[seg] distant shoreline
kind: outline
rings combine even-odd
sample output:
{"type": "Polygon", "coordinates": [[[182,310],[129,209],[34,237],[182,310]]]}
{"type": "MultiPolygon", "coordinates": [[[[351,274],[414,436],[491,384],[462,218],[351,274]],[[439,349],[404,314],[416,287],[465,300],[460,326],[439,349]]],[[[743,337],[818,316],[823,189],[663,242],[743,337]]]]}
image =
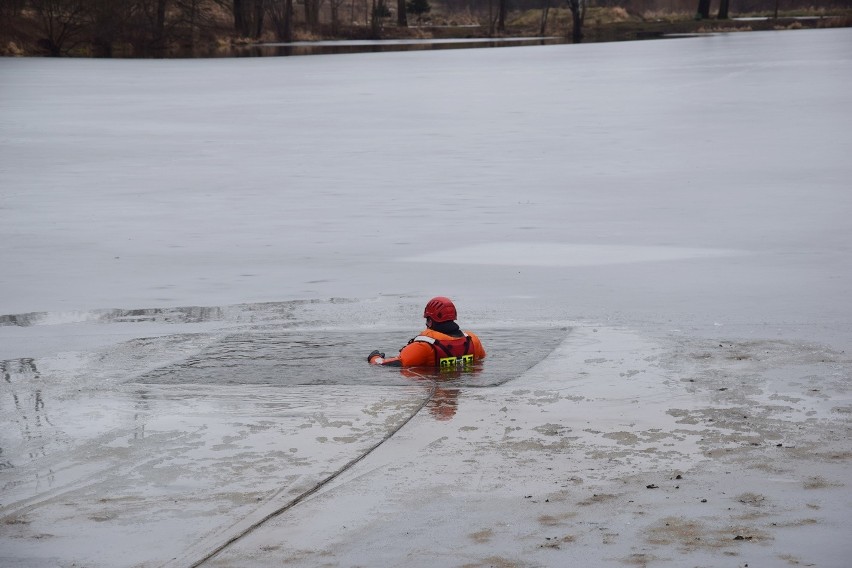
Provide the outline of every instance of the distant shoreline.
{"type": "MultiPolygon", "coordinates": [[[[191,41],[176,37],[156,48],[147,43],[115,38],[108,45],[98,44],[83,33],[58,48],[45,38],[38,21],[31,15],[17,17],[0,29],[0,56],[25,57],[51,56],[109,58],[190,58],[298,55],[321,42],[370,42],[369,46],[386,45],[396,41],[409,41],[421,46],[431,41],[444,42],[456,40],[462,42],[476,40],[496,42],[493,47],[503,46],[499,42],[536,41],[551,43],[572,43],[569,10],[552,8],[545,27],[541,23],[541,10],[531,10],[514,14],[500,34],[477,20],[463,21],[447,19],[401,27],[389,23],[376,32],[363,24],[320,25],[311,31],[295,26],[290,41],[283,41],[267,30],[257,38],[237,37],[224,19],[212,24],[191,41]],[[272,45],[281,48],[278,52],[262,53],[272,45]]],[[[735,32],[852,27],[852,10],[812,14],[792,13],[775,18],[769,15],[747,14],[729,19],[697,19],[685,14],[671,14],[653,18],[634,16],[619,8],[595,8],[586,18],[583,30],[583,43],[593,43],[665,38],[672,36],[735,32]]],[[[366,48],[360,51],[384,51],[397,50],[389,47],[384,49],[366,48]]],[[[455,46],[442,46],[445,50],[455,46]]],[[[351,48],[347,52],[359,51],[351,48]]]]}

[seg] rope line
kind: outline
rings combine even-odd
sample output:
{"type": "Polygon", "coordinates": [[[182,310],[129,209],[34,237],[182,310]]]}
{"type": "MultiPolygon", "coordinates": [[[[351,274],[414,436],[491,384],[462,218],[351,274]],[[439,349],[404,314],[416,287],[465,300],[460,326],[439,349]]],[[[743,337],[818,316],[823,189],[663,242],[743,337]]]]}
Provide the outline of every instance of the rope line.
{"type": "MultiPolygon", "coordinates": [[[[398,432],[416,416],[432,399],[436,391],[437,383],[431,379],[431,387],[428,395],[414,411],[401,423],[365,452],[347,463],[331,475],[283,506],[268,514],[211,551],[202,558],[190,565],[190,568],[197,568],[271,519],[280,515],[297,505],[315,493],[364,459],[380,446],[386,442],[398,432]]],[[[423,375],[418,375],[425,379],[423,375]]]]}

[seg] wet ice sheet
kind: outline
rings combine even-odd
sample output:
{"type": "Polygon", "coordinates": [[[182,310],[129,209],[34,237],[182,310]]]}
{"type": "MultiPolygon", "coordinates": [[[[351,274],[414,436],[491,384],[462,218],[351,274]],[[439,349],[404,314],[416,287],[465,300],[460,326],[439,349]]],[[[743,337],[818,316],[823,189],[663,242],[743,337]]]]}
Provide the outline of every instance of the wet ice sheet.
{"type": "Polygon", "coordinates": [[[655,341],[624,329],[576,329],[553,356],[515,382],[489,389],[463,390],[458,397],[458,413],[449,421],[434,421],[427,413],[418,416],[374,454],[332,482],[296,510],[271,520],[203,565],[208,566],[266,566],[282,557],[292,566],[379,564],[424,567],[437,565],[484,565],[559,566],[578,562],[591,566],[645,565],[650,566],[717,565],[722,556],[740,564],[796,562],[840,568],[849,549],[844,543],[845,477],[848,460],[848,423],[837,409],[849,409],[848,356],[813,345],[794,345],[770,341],[720,344],[687,338],[655,341]],[[829,384],[839,398],[829,402],[810,390],[817,384],[829,384]],[[798,380],[778,377],[778,369],[797,366],[803,374],[798,380]]]}
{"type": "Polygon", "coordinates": [[[292,387],[192,385],[130,385],[109,391],[63,392],[40,390],[15,375],[13,384],[2,384],[3,443],[8,466],[2,472],[2,564],[15,566],[64,564],[69,559],[88,566],[116,566],[115,552],[103,543],[120,543],[122,565],[160,565],[202,542],[222,543],[233,534],[233,525],[251,523],[283,507],[379,442],[420,407],[429,390],[422,387],[292,387]],[[11,399],[30,408],[11,406],[11,399]]]}
{"type": "MultiPolygon", "coordinates": [[[[122,562],[187,567],[219,550],[228,540],[246,535],[203,564],[211,566],[265,566],[281,558],[298,567],[321,562],[432,565],[437,561],[551,563],[563,553],[595,565],[670,557],[707,564],[721,550],[734,555],[741,549],[737,534],[763,544],[754,557],[769,562],[786,555],[832,567],[843,552],[836,546],[848,455],[849,357],[825,347],[777,341],[712,342],[686,337],[655,340],[629,330],[580,325],[552,352],[508,383],[485,387],[461,383],[278,385],[222,385],[216,381],[158,384],[135,381],[165,365],[175,373],[200,353],[229,353],[219,340],[235,336],[244,342],[259,331],[177,334],[126,341],[86,354],[6,361],[2,415],[15,418],[2,429],[13,467],[3,470],[2,549],[10,566],[35,566],[72,560],[92,566],[114,566],[117,558],[99,543],[110,538],[122,543],[122,562]],[[682,547],[682,531],[701,531],[706,545],[682,547]],[[773,506],[772,516],[750,516],[763,501],[773,506]],[[371,453],[366,453],[409,418],[413,420],[371,453]],[[802,547],[802,539],[820,541],[825,547],[802,547]],[[778,499],[794,486],[793,498],[778,499]],[[724,477],[736,470],[735,484],[724,477]],[[293,510],[287,506],[307,494],[293,510]]],[[[523,328],[510,336],[523,339],[523,328]]]]}
{"type": "Polygon", "coordinates": [[[449,421],[455,416],[462,387],[481,388],[515,379],[548,355],[569,331],[563,326],[479,330],[484,343],[496,353],[474,373],[451,376],[368,366],[365,359],[368,346],[405,343],[402,332],[329,329],[307,319],[327,312],[331,303],[286,304],[134,311],[112,310],[74,314],[40,314],[8,321],[5,331],[85,333],[112,337],[113,344],[80,351],[1,361],[0,404],[0,480],[3,496],[0,513],[6,527],[0,559],[15,566],[61,563],[70,558],[91,566],[114,566],[114,552],[96,543],[121,542],[126,565],[160,565],[176,557],[192,562],[295,501],[363,456],[419,410],[436,421],[449,421]],[[135,327],[137,338],[121,339],[135,327]]]}

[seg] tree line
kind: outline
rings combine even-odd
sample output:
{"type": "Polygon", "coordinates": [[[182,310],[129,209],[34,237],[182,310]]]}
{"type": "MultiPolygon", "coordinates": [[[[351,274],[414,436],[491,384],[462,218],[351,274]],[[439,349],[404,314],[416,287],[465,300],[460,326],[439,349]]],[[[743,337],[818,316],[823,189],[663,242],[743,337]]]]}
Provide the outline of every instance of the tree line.
{"type": "MultiPolygon", "coordinates": [[[[24,20],[31,20],[39,29],[39,46],[50,55],[63,55],[87,44],[97,55],[109,56],[118,45],[130,46],[137,52],[157,51],[176,44],[190,47],[214,30],[230,29],[231,34],[240,38],[257,39],[267,30],[281,41],[292,41],[296,24],[309,31],[320,29],[321,25],[328,27],[331,34],[335,34],[343,21],[351,22],[357,18],[375,35],[392,13],[387,0],[0,0],[0,26],[11,29],[24,20]]],[[[432,10],[428,0],[394,0],[398,26],[407,26],[409,13],[419,16],[432,10]]]]}
{"type": "MultiPolygon", "coordinates": [[[[0,0],[0,25],[7,30],[18,27],[25,21],[35,28],[39,49],[50,55],[63,55],[85,46],[92,55],[111,56],[116,49],[129,50],[137,54],[152,53],[176,46],[191,48],[201,42],[208,42],[222,33],[248,41],[270,35],[280,42],[293,41],[297,29],[308,37],[339,37],[344,26],[348,38],[358,29],[363,37],[380,38],[385,26],[407,27],[411,18],[419,21],[428,17],[434,6],[428,0],[0,0]]],[[[571,15],[573,42],[582,42],[586,13],[589,6],[620,7],[637,14],[652,11],[690,11],[700,18],[711,18],[711,1],[719,9],[715,16],[723,20],[729,16],[730,0],[432,0],[443,13],[465,13],[485,24],[488,35],[505,33],[510,10],[541,10],[541,32],[543,33],[550,8],[567,8],[571,15]]],[[[778,9],[779,4],[788,9],[797,2],[807,5],[804,0],[733,0],[740,12],[778,9]]],[[[828,0],[832,5],[842,7],[852,5],[852,0],[828,0]]]]}

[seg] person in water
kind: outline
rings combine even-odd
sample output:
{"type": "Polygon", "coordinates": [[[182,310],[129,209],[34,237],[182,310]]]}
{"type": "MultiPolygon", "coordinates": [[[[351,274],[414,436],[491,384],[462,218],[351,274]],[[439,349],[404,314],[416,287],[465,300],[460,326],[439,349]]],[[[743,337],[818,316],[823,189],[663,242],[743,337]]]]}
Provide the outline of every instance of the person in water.
{"type": "Polygon", "coordinates": [[[442,370],[453,370],[469,368],[476,362],[485,358],[486,354],[480,340],[474,333],[461,330],[456,322],[457,312],[453,303],[448,297],[435,297],[426,304],[423,316],[426,320],[426,329],[409,341],[396,357],[386,358],[384,353],[377,350],[372,351],[367,358],[370,364],[401,367],[436,367],[442,370]]]}

